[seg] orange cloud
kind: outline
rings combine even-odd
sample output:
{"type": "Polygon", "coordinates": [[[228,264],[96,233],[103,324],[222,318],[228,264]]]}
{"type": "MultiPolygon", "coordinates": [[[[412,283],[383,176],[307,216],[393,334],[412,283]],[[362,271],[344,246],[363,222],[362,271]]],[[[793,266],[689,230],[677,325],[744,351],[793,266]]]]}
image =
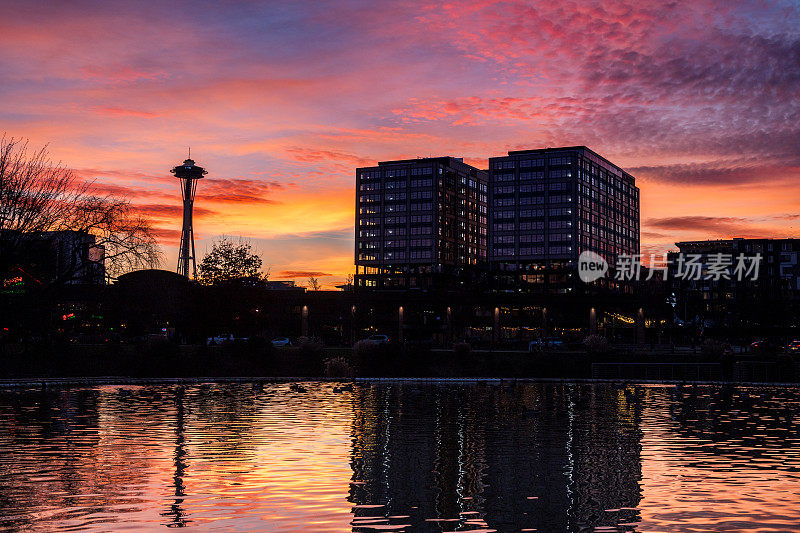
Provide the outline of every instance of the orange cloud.
{"type": "Polygon", "coordinates": [[[282,278],[297,278],[320,277],[329,277],[335,275],[330,273],[315,271],[305,271],[286,270],[278,272],[278,276],[282,278]]]}
{"type": "Polygon", "coordinates": [[[157,222],[168,257],[174,257],[181,212],[180,190],[168,170],[185,159],[190,145],[194,159],[210,172],[198,185],[196,204],[198,244],[204,247],[215,234],[252,237],[275,272],[326,272],[334,283],[353,271],[354,167],[389,159],[452,155],[485,169],[487,158],[513,149],[585,144],[634,173],[641,187],[643,250],[669,247],[677,240],[744,232],[779,235],[796,234],[796,220],[779,215],[800,212],[800,144],[800,85],[797,74],[800,10],[787,0],[758,4],[701,0],[687,4],[618,0],[546,4],[509,0],[389,3],[286,4],[277,18],[271,7],[245,3],[227,5],[176,3],[97,4],[81,1],[8,8],[0,21],[0,55],[3,59],[0,119],[9,133],[49,146],[54,158],[65,162],[100,193],[127,196],[157,222]]]}

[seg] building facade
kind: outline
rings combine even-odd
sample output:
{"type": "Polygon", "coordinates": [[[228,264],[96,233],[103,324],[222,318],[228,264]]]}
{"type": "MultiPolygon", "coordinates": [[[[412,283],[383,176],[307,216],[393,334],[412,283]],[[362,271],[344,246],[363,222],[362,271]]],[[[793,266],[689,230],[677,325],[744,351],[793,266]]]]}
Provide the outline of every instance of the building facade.
{"type": "MultiPolygon", "coordinates": [[[[585,146],[512,151],[506,156],[489,158],[489,245],[488,258],[494,290],[551,293],[567,293],[578,287],[576,268],[578,257],[584,251],[593,251],[604,257],[609,265],[614,265],[618,256],[639,254],[640,244],[640,200],[634,177],[585,146]]],[[[595,282],[616,288],[613,280],[605,278],[595,282]]]]}
{"type": "MultiPolygon", "coordinates": [[[[705,326],[743,327],[764,325],[781,326],[800,326],[800,239],[756,239],[734,238],[735,239],[677,242],[678,252],[668,254],[668,275],[674,301],[676,318],[684,322],[705,326]],[[739,275],[736,270],[740,255],[747,258],[761,257],[757,268],[739,275]],[[710,269],[714,263],[730,265],[723,274],[714,274],[710,269]],[[687,265],[690,261],[702,265],[697,275],[692,275],[687,265]]],[[[749,260],[744,266],[750,268],[749,260]]]]}
{"type": "Polygon", "coordinates": [[[101,285],[106,282],[105,259],[105,250],[102,245],[98,245],[96,237],[89,233],[74,231],[47,231],[25,233],[7,232],[0,236],[0,254],[5,254],[4,259],[11,268],[11,277],[34,280],[37,285],[101,285]]]}
{"type": "Polygon", "coordinates": [[[102,284],[106,283],[105,258],[105,247],[96,244],[96,237],[90,234],[72,231],[46,232],[43,237],[50,245],[51,258],[53,262],[51,276],[57,279],[62,279],[64,284],[102,284]]]}
{"type": "Polygon", "coordinates": [[[485,268],[487,257],[488,209],[487,200],[488,174],[451,156],[380,162],[377,166],[356,169],[355,282],[358,288],[383,289],[443,288],[469,283],[485,268]]]}

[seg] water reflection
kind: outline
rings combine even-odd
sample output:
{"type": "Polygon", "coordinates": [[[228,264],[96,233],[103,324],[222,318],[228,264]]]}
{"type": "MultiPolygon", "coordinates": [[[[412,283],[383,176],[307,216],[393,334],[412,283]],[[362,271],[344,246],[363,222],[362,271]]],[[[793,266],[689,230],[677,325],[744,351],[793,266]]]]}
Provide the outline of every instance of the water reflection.
{"type": "Polygon", "coordinates": [[[416,527],[435,520],[437,529],[453,530],[476,524],[504,531],[528,529],[543,531],[577,531],[639,520],[634,508],[640,503],[641,402],[616,388],[584,386],[543,386],[526,384],[510,386],[493,385],[450,387],[415,385],[388,388],[376,386],[358,390],[355,400],[352,501],[357,504],[386,503],[386,514],[409,514],[416,527]],[[633,512],[606,513],[606,509],[632,508],[633,512]]]}
{"type": "Polygon", "coordinates": [[[169,517],[170,521],[166,525],[169,527],[185,527],[189,522],[186,511],[182,507],[185,494],[184,473],[187,467],[187,452],[185,448],[186,441],[185,432],[186,430],[184,400],[185,392],[183,387],[178,387],[175,391],[175,401],[176,411],[175,434],[174,471],[173,481],[174,493],[175,498],[166,511],[162,513],[162,516],[169,517]]]}
{"type": "Polygon", "coordinates": [[[57,390],[19,390],[0,392],[0,528],[58,530],[161,529],[171,527],[273,531],[791,531],[800,523],[800,390],[760,388],[626,386],[489,382],[469,385],[399,384],[362,384],[347,392],[335,392],[332,384],[306,384],[302,394],[282,384],[116,387],[57,390]]]}

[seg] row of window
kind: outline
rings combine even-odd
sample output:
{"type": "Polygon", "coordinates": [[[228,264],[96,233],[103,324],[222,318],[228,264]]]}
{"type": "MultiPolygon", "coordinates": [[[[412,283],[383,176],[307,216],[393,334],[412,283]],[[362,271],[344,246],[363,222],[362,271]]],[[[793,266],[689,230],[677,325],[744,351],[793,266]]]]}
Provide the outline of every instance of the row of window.
{"type": "MultiPolygon", "coordinates": [[[[415,168],[380,169],[363,170],[359,175],[360,180],[367,181],[377,180],[381,178],[405,178],[408,176],[424,176],[433,175],[433,167],[424,167],[420,168],[415,168]]],[[[440,174],[442,173],[442,169],[440,169],[440,174]]]]}
{"type": "Polygon", "coordinates": [[[400,192],[396,192],[386,193],[384,197],[384,201],[388,202],[405,201],[408,197],[412,200],[419,199],[432,199],[433,195],[433,191],[429,190],[424,190],[422,191],[415,191],[410,193],[400,192]]]}
{"type": "Polygon", "coordinates": [[[563,191],[571,191],[571,187],[569,183],[565,182],[551,182],[547,188],[544,183],[540,183],[515,186],[504,185],[502,186],[495,186],[494,191],[494,195],[506,195],[518,193],[521,195],[538,192],[543,192],[547,190],[554,192],[563,191]]]}
{"type": "Polygon", "coordinates": [[[568,233],[552,233],[548,235],[541,233],[530,234],[510,235],[495,235],[491,241],[496,245],[515,244],[517,237],[520,243],[533,243],[544,242],[547,235],[549,242],[568,242],[572,240],[572,235],[568,233]]]}
{"type": "MultiPolygon", "coordinates": [[[[359,204],[367,204],[380,203],[382,197],[385,202],[391,202],[420,199],[433,199],[434,195],[433,190],[423,190],[419,191],[413,191],[409,193],[396,191],[386,192],[383,196],[379,193],[367,194],[363,194],[359,196],[359,204]]],[[[486,208],[484,204],[486,200],[485,195],[476,193],[474,196],[475,203],[471,202],[464,198],[456,198],[452,195],[444,195],[446,205],[457,203],[462,206],[466,207],[467,205],[480,207],[481,212],[485,212],[486,208]]]]}
{"type": "MultiPolygon", "coordinates": [[[[424,247],[429,247],[433,246],[433,240],[429,238],[422,239],[406,239],[388,240],[384,241],[384,248],[405,248],[407,245],[413,248],[424,247]]],[[[366,249],[379,249],[381,240],[364,240],[359,243],[361,248],[366,249]]]]}
{"type": "Polygon", "coordinates": [[[408,234],[413,235],[427,235],[433,233],[433,228],[430,226],[412,226],[407,233],[407,228],[400,226],[396,227],[391,227],[385,228],[383,234],[387,236],[403,236],[408,234]]]}
{"type": "MultiPolygon", "coordinates": [[[[545,242],[545,235],[541,233],[537,233],[535,234],[505,235],[498,235],[494,236],[493,241],[494,245],[515,244],[517,241],[522,244],[541,243],[545,242]]],[[[549,242],[558,242],[571,241],[571,234],[553,234],[549,236],[549,242]]]]}
{"type": "MultiPolygon", "coordinates": [[[[543,208],[533,209],[523,209],[519,211],[519,215],[520,219],[531,218],[536,218],[543,217],[547,214],[552,217],[558,217],[571,216],[572,211],[571,208],[564,208],[552,207],[547,210],[543,208]]],[[[493,216],[494,220],[513,220],[517,212],[512,209],[510,210],[502,210],[494,211],[493,216]]]]}
{"type": "MultiPolygon", "coordinates": [[[[545,173],[542,171],[525,171],[519,173],[519,178],[521,182],[535,180],[539,181],[545,179],[545,173]]],[[[506,183],[515,181],[515,173],[500,173],[494,175],[492,179],[493,183],[506,183]]],[[[572,178],[572,170],[555,169],[549,172],[548,177],[552,179],[559,178],[572,178]]]]}
{"type": "Polygon", "coordinates": [[[572,196],[569,194],[551,194],[546,198],[543,193],[529,193],[524,195],[520,194],[518,198],[512,197],[494,197],[492,204],[495,207],[507,207],[517,205],[535,205],[547,203],[568,203],[572,202],[572,196]]]}
{"type": "MultiPolygon", "coordinates": [[[[406,187],[417,188],[425,187],[428,188],[432,188],[433,184],[433,180],[429,178],[427,179],[412,179],[408,181],[402,180],[387,181],[382,185],[386,190],[401,189],[405,189],[406,187]]],[[[378,180],[377,182],[365,182],[360,184],[359,189],[361,191],[378,191],[382,189],[381,184],[378,180]]]]}
{"type": "MultiPolygon", "coordinates": [[[[615,182],[620,187],[614,187],[596,178],[586,178],[578,183],[578,189],[583,195],[604,201],[610,199],[632,204],[636,202],[638,195],[635,189],[623,182],[615,182]]],[[[532,190],[544,190],[544,185],[541,181],[532,186],[523,182],[535,178],[542,178],[541,173],[520,173],[521,186],[517,189],[513,184],[516,175],[510,174],[499,174],[494,177],[494,194],[509,194],[517,191],[532,190]]],[[[571,182],[562,181],[549,183],[549,190],[571,190],[571,182]]],[[[550,173],[550,178],[571,178],[571,172],[558,170],[550,173]]]]}
{"type": "MultiPolygon", "coordinates": [[[[417,227],[411,227],[408,233],[411,235],[426,235],[434,233],[432,227],[428,226],[421,226],[417,227]]],[[[384,233],[387,235],[406,235],[406,228],[400,227],[395,228],[387,228],[384,233]]]]}
{"type": "MultiPolygon", "coordinates": [[[[543,230],[545,226],[544,220],[534,220],[536,221],[524,222],[517,224],[510,222],[495,223],[493,226],[493,230],[497,232],[506,231],[518,231],[543,230]]],[[[548,226],[550,230],[563,229],[570,229],[573,223],[569,220],[550,219],[548,226]]]]}
{"type": "Polygon", "coordinates": [[[632,197],[638,197],[638,189],[622,180],[609,175],[603,176],[595,176],[580,170],[578,174],[580,182],[586,185],[590,185],[604,192],[613,193],[620,193],[632,197]]]}
{"type": "MultiPolygon", "coordinates": [[[[408,212],[409,210],[407,204],[403,203],[397,204],[388,204],[384,205],[383,212],[388,213],[408,212]]],[[[433,204],[429,202],[412,201],[410,207],[410,211],[431,211],[433,208],[433,204]]],[[[381,206],[377,205],[359,207],[359,215],[379,215],[381,212],[381,206]]]]}
{"type": "Polygon", "coordinates": [[[531,246],[519,247],[519,251],[514,247],[495,247],[492,252],[494,257],[505,257],[522,256],[545,255],[546,253],[550,255],[566,255],[571,253],[573,247],[561,245],[549,246],[546,250],[545,247],[540,245],[541,246],[531,246]]]}
{"type": "MultiPolygon", "coordinates": [[[[383,260],[387,261],[398,260],[432,260],[432,252],[429,250],[413,250],[409,252],[403,251],[388,251],[383,253],[383,260]]],[[[377,261],[379,256],[374,253],[362,253],[358,255],[360,261],[377,261]]]]}
{"type": "MultiPolygon", "coordinates": [[[[410,208],[411,211],[431,211],[433,208],[433,204],[429,202],[412,202],[410,208]]],[[[394,205],[385,205],[384,209],[386,213],[405,212],[409,210],[407,204],[396,204],[394,205]]]]}
{"type": "MultiPolygon", "coordinates": [[[[433,180],[429,179],[416,179],[408,182],[404,181],[388,181],[384,183],[384,187],[386,190],[405,189],[407,185],[413,189],[422,187],[431,188],[433,187],[433,180]]],[[[371,182],[363,183],[357,187],[360,192],[381,191],[381,183],[377,181],[370,183],[371,182]]]]}
{"type": "MultiPolygon", "coordinates": [[[[384,224],[389,225],[401,225],[406,223],[410,220],[411,224],[428,223],[432,222],[432,215],[428,214],[429,215],[413,215],[409,217],[405,215],[393,216],[386,216],[384,219],[384,224]]],[[[372,218],[370,219],[361,219],[361,222],[370,222],[370,224],[361,224],[364,225],[380,225],[380,218],[372,218]]]]}
{"type": "MultiPolygon", "coordinates": [[[[545,165],[546,158],[533,158],[531,159],[523,159],[519,160],[519,167],[523,168],[540,167],[545,165]]],[[[492,163],[492,169],[496,170],[515,169],[515,160],[511,159],[505,159],[503,160],[497,160],[492,163]]],[[[547,160],[551,166],[560,165],[572,165],[575,161],[575,157],[560,157],[550,157],[547,160]]]]}
{"type": "MultiPolygon", "coordinates": [[[[563,156],[551,157],[547,159],[542,158],[522,159],[518,161],[519,168],[528,168],[544,166],[547,160],[551,166],[571,166],[578,162],[577,166],[581,169],[594,175],[609,175],[620,178],[624,175],[621,170],[586,152],[586,159],[579,159],[569,156],[563,156]]],[[[508,170],[517,168],[517,162],[512,159],[500,159],[492,162],[491,165],[492,170],[508,170]]]]}
{"type": "Polygon", "coordinates": [[[570,191],[571,189],[570,184],[566,182],[551,182],[547,188],[544,183],[524,184],[519,186],[507,185],[503,185],[495,186],[494,191],[494,195],[500,195],[513,194],[518,192],[522,194],[534,192],[544,192],[545,190],[556,191],[570,191]]]}

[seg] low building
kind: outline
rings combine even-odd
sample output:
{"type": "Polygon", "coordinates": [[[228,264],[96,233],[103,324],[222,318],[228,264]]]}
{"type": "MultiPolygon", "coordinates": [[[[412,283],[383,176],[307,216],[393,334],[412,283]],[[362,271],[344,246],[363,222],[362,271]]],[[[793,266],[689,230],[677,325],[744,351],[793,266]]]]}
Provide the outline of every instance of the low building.
{"type": "Polygon", "coordinates": [[[264,283],[265,288],[268,290],[297,291],[301,292],[305,292],[306,288],[298,285],[296,283],[294,280],[269,280],[264,283]]]}
{"type": "Polygon", "coordinates": [[[674,300],[676,317],[681,321],[709,327],[752,327],[770,326],[781,327],[800,326],[800,266],[797,259],[800,254],[800,239],[735,239],[677,242],[678,251],[668,255],[669,268],[668,277],[674,300]]]}

